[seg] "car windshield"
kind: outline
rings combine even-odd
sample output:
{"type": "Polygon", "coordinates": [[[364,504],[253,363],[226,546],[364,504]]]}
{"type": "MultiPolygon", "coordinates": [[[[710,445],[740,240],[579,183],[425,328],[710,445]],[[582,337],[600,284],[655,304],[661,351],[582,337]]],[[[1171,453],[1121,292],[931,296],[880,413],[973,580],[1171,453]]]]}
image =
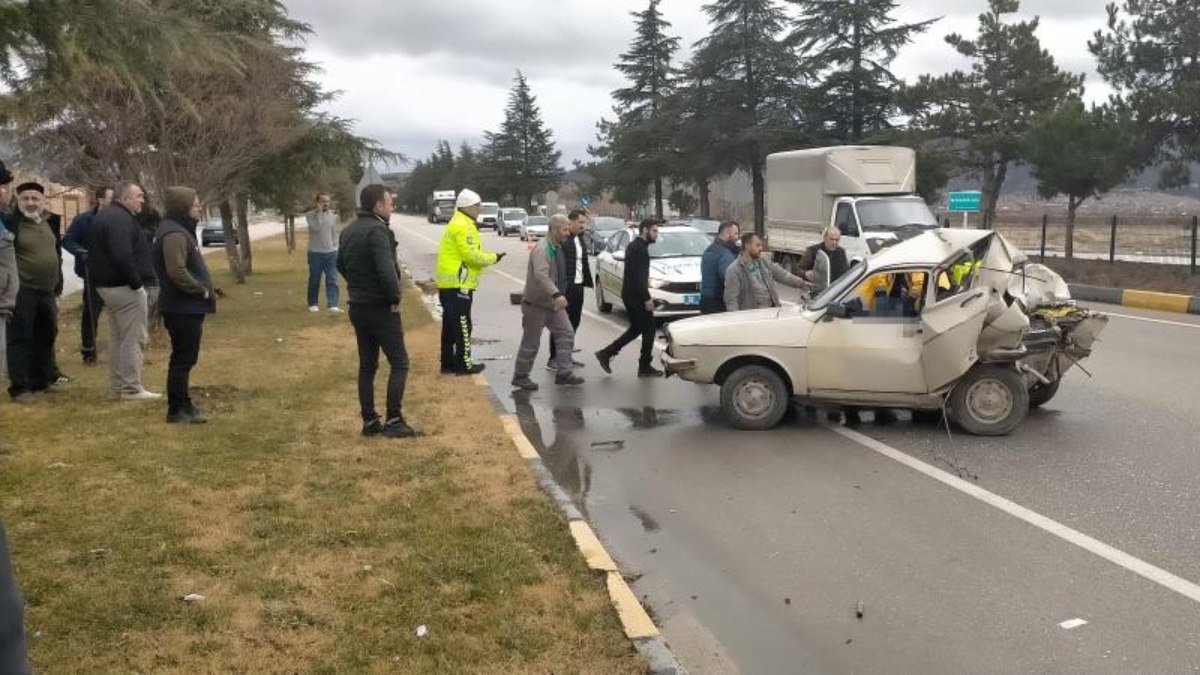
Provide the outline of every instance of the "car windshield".
{"type": "Polygon", "coordinates": [[[499,207],[496,205],[491,205],[485,204],[481,206],[481,215],[497,215],[499,211],[499,207]]]}
{"type": "Polygon", "coordinates": [[[905,198],[907,199],[865,200],[858,202],[857,209],[862,228],[866,230],[895,230],[915,227],[926,228],[938,228],[938,222],[925,203],[920,198],[905,198]]]}
{"type": "Polygon", "coordinates": [[[866,266],[863,262],[859,261],[841,277],[809,302],[804,308],[811,310],[817,310],[824,309],[836,298],[841,296],[847,289],[856,285],[864,275],[866,266]]]}
{"type": "Polygon", "coordinates": [[[624,221],[618,218],[604,217],[598,217],[593,219],[591,226],[593,230],[599,233],[608,233],[620,230],[625,227],[624,221]]]}
{"type": "Polygon", "coordinates": [[[548,226],[549,218],[544,216],[533,216],[528,219],[527,224],[528,226],[533,227],[541,226],[543,227],[548,226]]]}
{"type": "Polygon", "coordinates": [[[671,232],[660,232],[656,243],[649,247],[650,258],[698,257],[702,255],[711,242],[703,233],[696,231],[683,230],[671,232]]]}
{"type": "Polygon", "coordinates": [[[452,208],[455,204],[455,200],[451,199],[444,199],[440,200],[436,200],[435,205],[439,208],[452,208]]]}
{"type": "Polygon", "coordinates": [[[687,225],[708,235],[716,235],[720,226],[720,221],[703,219],[694,219],[687,222],[687,225]]]}
{"type": "Polygon", "coordinates": [[[519,220],[525,218],[527,215],[525,211],[518,209],[514,209],[512,210],[505,210],[503,217],[507,220],[519,220]]]}

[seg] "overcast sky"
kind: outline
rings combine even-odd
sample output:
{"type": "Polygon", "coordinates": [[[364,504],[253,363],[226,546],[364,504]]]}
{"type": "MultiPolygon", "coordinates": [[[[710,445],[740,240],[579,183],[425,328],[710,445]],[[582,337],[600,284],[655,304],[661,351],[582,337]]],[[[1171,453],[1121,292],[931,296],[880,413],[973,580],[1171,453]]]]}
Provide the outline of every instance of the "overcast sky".
{"type": "MultiPolygon", "coordinates": [[[[633,38],[634,24],[629,12],[644,9],[647,0],[284,0],[294,17],[311,24],[315,34],[306,42],[310,60],[324,68],[321,80],[326,88],[343,92],[328,111],[358,120],[357,131],[415,159],[427,157],[438,139],[479,144],[484,130],[498,130],[516,69],[524,71],[568,167],[573,159],[588,160],[586,147],[594,141],[596,120],[612,114],[610,92],[623,84],[613,65],[633,38]]],[[[1024,0],[1021,15],[1042,17],[1038,36],[1064,69],[1085,74],[1088,100],[1106,99],[1108,90],[1096,73],[1086,42],[1105,21],[1104,0],[1024,0]]],[[[953,31],[972,37],[987,0],[903,0],[895,16],[906,21],[944,17],[898,57],[893,70],[905,79],[962,68],[965,64],[942,38],[953,31]]],[[[702,0],[665,0],[659,6],[683,45],[683,58],[708,31],[702,0]]]]}

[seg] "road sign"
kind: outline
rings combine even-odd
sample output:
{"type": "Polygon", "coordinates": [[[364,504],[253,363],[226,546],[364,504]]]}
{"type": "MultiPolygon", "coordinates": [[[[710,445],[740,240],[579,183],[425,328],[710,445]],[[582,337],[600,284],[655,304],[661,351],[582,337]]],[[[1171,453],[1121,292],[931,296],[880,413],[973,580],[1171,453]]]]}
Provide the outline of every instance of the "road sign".
{"type": "Polygon", "coordinates": [[[960,192],[951,192],[948,196],[948,211],[953,212],[973,213],[980,211],[981,203],[981,191],[962,191],[960,192]]]}

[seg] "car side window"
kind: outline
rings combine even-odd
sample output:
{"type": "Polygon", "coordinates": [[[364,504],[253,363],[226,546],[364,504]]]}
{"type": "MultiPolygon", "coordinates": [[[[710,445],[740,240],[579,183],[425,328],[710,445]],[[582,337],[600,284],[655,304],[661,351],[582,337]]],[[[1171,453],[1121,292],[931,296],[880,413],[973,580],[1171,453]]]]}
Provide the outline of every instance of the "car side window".
{"type": "Polygon", "coordinates": [[[963,293],[971,288],[979,271],[980,263],[969,253],[965,253],[960,256],[935,272],[937,283],[935,298],[935,302],[939,302],[963,293]]]}
{"type": "Polygon", "coordinates": [[[923,306],[929,273],[925,270],[892,270],[873,274],[864,279],[843,302],[852,317],[875,317],[914,318],[919,316],[923,306]]]}
{"type": "Polygon", "coordinates": [[[857,220],[852,205],[848,203],[842,203],[837,206],[834,223],[839,229],[843,236],[857,237],[859,232],[857,220]]]}
{"type": "Polygon", "coordinates": [[[610,239],[610,243],[609,250],[612,252],[624,251],[627,245],[628,237],[628,232],[622,231],[610,239]]]}

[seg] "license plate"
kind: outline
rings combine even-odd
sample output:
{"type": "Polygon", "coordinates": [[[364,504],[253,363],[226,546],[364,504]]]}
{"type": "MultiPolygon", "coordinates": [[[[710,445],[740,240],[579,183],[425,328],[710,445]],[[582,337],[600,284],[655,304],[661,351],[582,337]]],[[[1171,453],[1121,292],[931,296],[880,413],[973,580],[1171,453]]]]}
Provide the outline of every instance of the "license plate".
{"type": "Polygon", "coordinates": [[[684,296],[684,302],[689,305],[700,305],[701,295],[699,294],[689,294],[684,296]]]}

